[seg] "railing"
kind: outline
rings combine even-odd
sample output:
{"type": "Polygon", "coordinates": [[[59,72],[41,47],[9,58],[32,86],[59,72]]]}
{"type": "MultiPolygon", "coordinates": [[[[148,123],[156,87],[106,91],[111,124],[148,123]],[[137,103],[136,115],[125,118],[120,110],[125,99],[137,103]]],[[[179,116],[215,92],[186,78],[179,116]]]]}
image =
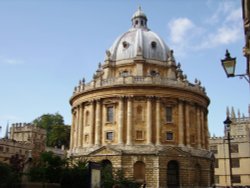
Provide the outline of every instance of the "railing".
{"type": "Polygon", "coordinates": [[[77,86],[74,91],[73,95],[75,95],[79,93],[84,92],[95,89],[104,87],[120,85],[156,85],[173,87],[178,88],[183,88],[192,91],[197,92],[202,94],[206,94],[205,91],[204,87],[200,86],[200,84],[192,84],[185,80],[175,80],[167,78],[156,77],[148,76],[144,77],[138,76],[128,76],[126,77],[117,77],[105,79],[99,79],[93,80],[89,83],[86,84],[82,83],[77,86]]]}

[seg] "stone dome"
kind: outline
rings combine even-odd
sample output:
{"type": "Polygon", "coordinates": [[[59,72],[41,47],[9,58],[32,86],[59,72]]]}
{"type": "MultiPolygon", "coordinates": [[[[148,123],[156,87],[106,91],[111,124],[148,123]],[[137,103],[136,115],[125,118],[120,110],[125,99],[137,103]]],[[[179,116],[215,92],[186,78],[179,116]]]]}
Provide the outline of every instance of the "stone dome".
{"type": "Polygon", "coordinates": [[[118,61],[130,59],[134,58],[137,56],[141,56],[146,59],[149,59],[163,61],[167,61],[170,50],[163,40],[155,33],[149,30],[147,26],[147,18],[144,12],[139,8],[134,14],[132,18],[132,28],[117,38],[109,50],[110,54],[110,59],[119,63],[118,61]]]}

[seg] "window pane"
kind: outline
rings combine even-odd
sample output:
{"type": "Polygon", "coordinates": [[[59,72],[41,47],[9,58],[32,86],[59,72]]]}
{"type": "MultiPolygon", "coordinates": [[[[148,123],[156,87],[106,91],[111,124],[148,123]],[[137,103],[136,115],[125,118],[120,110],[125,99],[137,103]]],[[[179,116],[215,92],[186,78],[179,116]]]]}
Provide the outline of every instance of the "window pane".
{"type": "Polygon", "coordinates": [[[231,144],[231,153],[238,153],[238,144],[231,144]]]}
{"type": "Polygon", "coordinates": [[[107,121],[109,122],[113,122],[113,107],[107,107],[107,121]]]}
{"type": "Polygon", "coordinates": [[[240,167],[240,163],[238,158],[232,158],[232,167],[235,168],[239,168],[240,167]]]}
{"type": "Polygon", "coordinates": [[[235,183],[241,183],[241,180],[240,175],[233,175],[232,178],[232,182],[235,183]]]}
{"type": "Polygon", "coordinates": [[[215,159],[215,168],[219,168],[219,163],[218,159],[215,159]]]}
{"type": "Polygon", "coordinates": [[[219,184],[219,176],[217,175],[214,176],[214,180],[215,182],[213,183],[219,184]]]}
{"type": "Polygon", "coordinates": [[[172,107],[166,107],[166,122],[172,122],[172,107]]]}
{"type": "Polygon", "coordinates": [[[141,140],[143,139],[143,132],[141,131],[136,131],[136,139],[141,140]]]}
{"type": "Polygon", "coordinates": [[[106,139],[109,140],[113,140],[113,132],[107,132],[106,135],[106,139]]]}
{"type": "Polygon", "coordinates": [[[166,140],[173,140],[173,133],[171,132],[167,132],[166,135],[166,140]]]}
{"type": "Polygon", "coordinates": [[[219,153],[218,152],[217,147],[217,145],[211,145],[210,147],[210,151],[214,153],[215,154],[219,153]]]}

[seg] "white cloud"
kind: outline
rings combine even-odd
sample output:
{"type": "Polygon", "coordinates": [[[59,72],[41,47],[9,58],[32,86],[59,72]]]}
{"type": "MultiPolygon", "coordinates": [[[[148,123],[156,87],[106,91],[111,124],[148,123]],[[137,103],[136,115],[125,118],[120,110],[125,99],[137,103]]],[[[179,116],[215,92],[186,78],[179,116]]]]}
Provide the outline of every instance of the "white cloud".
{"type": "Polygon", "coordinates": [[[1,57],[0,55],[0,63],[5,64],[14,65],[23,64],[24,62],[22,60],[14,58],[9,58],[1,57]]]}
{"type": "Polygon", "coordinates": [[[238,9],[230,11],[227,17],[226,18],[226,22],[234,22],[236,23],[240,21],[242,22],[242,10],[243,9],[239,8],[238,9]]]}
{"type": "Polygon", "coordinates": [[[187,18],[178,18],[171,21],[168,25],[170,29],[170,46],[175,49],[176,54],[181,55],[185,55],[191,51],[195,51],[207,49],[217,47],[221,45],[228,45],[232,43],[236,42],[243,37],[243,27],[242,12],[241,7],[236,7],[234,2],[223,1],[217,4],[218,9],[210,9],[214,11],[208,17],[207,21],[200,22],[199,24],[187,18]]]}
{"type": "Polygon", "coordinates": [[[195,28],[195,26],[192,21],[187,18],[178,18],[173,20],[169,23],[170,33],[170,40],[174,43],[182,43],[188,35],[193,28],[195,28]]]}

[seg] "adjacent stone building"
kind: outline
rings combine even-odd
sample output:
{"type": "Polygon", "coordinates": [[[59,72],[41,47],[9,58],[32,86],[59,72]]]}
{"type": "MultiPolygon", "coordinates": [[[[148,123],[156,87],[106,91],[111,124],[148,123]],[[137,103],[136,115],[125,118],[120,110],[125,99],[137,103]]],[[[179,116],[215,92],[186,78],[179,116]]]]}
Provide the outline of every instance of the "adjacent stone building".
{"type": "Polygon", "coordinates": [[[10,129],[10,136],[8,136],[8,131],[6,137],[1,139],[0,140],[0,161],[8,163],[11,156],[17,154],[24,159],[28,157],[28,155],[31,155],[34,159],[34,157],[38,157],[41,152],[45,150],[46,138],[46,130],[43,129],[29,123],[28,124],[24,123],[14,123],[16,124],[12,124],[12,126],[10,129]]]}
{"type": "Polygon", "coordinates": [[[87,84],[83,78],[75,89],[70,101],[72,108],[72,119],[71,138],[69,154],[76,159],[85,159],[112,166],[113,170],[124,170],[125,176],[139,182],[145,182],[148,187],[156,188],[165,187],[206,187],[211,185],[213,180],[212,154],[208,150],[208,123],[207,118],[209,101],[204,88],[198,80],[193,83],[189,82],[183,72],[180,64],[176,64],[173,52],[158,35],[150,30],[147,25],[147,18],[140,7],[132,17],[132,27],[126,32],[116,39],[111,48],[106,51],[106,57],[104,62],[100,64],[91,81],[87,84]]]}
{"type": "MultiPolygon", "coordinates": [[[[227,115],[230,116],[232,123],[230,127],[231,141],[231,145],[232,169],[232,182],[234,186],[250,186],[250,105],[249,108],[249,117],[241,116],[239,111],[237,118],[233,108],[230,113],[228,109],[227,115]]],[[[225,187],[230,185],[230,179],[229,156],[229,152],[227,136],[226,134],[224,137],[216,137],[214,136],[209,139],[210,145],[210,150],[214,153],[215,159],[215,185],[225,187]]]]}

